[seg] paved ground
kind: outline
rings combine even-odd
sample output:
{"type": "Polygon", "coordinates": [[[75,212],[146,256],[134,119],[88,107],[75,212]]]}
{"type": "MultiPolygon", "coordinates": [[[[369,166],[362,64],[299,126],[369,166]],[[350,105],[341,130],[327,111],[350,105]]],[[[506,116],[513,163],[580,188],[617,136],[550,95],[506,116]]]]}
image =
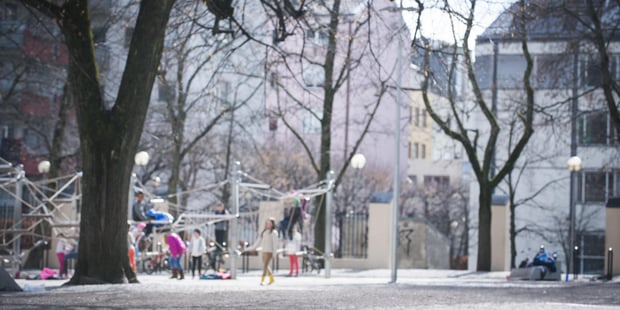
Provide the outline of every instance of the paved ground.
{"type": "Polygon", "coordinates": [[[388,284],[389,270],[356,271],[352,270],[334,270],[330,279],[315,275],[305,275],[297,278],[277,277],[274,286],[259,286],[259,273],[239,274],[238,280],[170,280],[164,275],[140,276],[141,284],[61,287],[62,281],[34,281],[18,280],[19,285],[37,288],[45,284],[46,291],[0,294],[0,309],[96,308],[107,309],[139,308],[144,309],[195,308],[313,309],[523,309],[543,308],[580,309],[620,309],[620,281],[605,283],[580,280],[567,283],[506,281],[506,273],[473,273],[452,271],[406,270],[399,271],[398,284],[388,284]]]}

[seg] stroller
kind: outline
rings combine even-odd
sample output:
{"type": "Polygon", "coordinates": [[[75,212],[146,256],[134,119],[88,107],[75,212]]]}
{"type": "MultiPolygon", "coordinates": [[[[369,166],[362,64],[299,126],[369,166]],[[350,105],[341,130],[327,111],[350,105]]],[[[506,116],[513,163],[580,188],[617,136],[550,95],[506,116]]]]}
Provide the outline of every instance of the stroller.
{"type": "Polygon", "coordinates": [[[313,247],[305,245],[301,248],[303,248],[303,254],[302,271],[311,273],[316,270],[319,275],[322,268],[323,268],[324,262],[324,257],[320,251],[313,247]]]}

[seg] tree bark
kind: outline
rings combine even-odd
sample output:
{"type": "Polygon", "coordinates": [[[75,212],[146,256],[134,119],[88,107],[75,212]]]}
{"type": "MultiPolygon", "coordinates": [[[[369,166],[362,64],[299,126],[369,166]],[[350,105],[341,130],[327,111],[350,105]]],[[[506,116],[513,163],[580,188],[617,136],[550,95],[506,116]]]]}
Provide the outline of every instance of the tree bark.
{"type": "Polygon", "coordinates": [[[490,271],[491,267],[491,255],[492,251],[491,238],[491,220],[492,218],[491,209],[493,190],[489,185],[489,184],[481,182],[480,184],[479,203],[479,209],[478,248],[477,271],[490,271]]]}

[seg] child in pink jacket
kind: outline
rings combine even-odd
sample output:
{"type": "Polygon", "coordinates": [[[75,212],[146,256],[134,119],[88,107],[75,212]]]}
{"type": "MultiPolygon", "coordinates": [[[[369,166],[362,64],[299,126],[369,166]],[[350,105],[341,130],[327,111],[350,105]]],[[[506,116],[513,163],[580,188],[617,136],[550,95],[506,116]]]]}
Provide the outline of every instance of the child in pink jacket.
{"type": "Polygon", "coordinates": [[[181,259],[183,255],[186,251],[186,246],[182,239],[175,233],[171,233],[166,236],[165,241],[168,245],[171,256],[169,260],[171,271],[172,269],[172,278],[177,278],[183,281],[184,277],[183,267],[181,263],[181,259]]]}

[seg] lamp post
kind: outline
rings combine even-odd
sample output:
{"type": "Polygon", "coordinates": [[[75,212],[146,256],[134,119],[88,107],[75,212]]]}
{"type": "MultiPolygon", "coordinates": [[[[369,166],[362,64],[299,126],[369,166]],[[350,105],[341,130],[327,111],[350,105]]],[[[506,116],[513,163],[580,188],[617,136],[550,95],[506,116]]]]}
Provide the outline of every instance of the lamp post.
{"type": "MultiPolygon", "coordinates": [[[[353,183],[353,188],[352,192],[354,198],[360,196],[361,186],[360,182],[361,170],[365,167],[366,163],[366,159],[363,154],[357,153],[351,159],[351,166],[355,171],[355,179],[353,183]]],[[[344,227],[343,223],[347,213],[346,207],[344,211],[338,214],[339,222],[339,230],[340,234],[339,239],[339,256],[342,257],[343,239],[344,235],[343,231],[344,227]]],[[[355,255],[357,251],[357,241],[359,240],[354,240],[354,246],[351,247],[351,254],[355,255]]],[[[355,225],[353,229],[355,230],[352,234],[353,238],[357,239],[358,234],[356,229],[358,225],[355,225]]],[[[355,209],[355,205],[360,205],[353,200],[353,209],[355,209]]],[[[352,215],[354,212],[352,209],[352,215]]]]}
{"type": "Polygon", "coordinates": [[[389,283],[396,283],[397,279],[397,266],[398,222],[399,210],[400,174],[400,157],[401,123],[402,91],[402,82],[403,54],[402,56],[403,44],[401,34],[402,30],[405,26],[403,20],[402,11],[418,12],[418,9],[411,7],[403,7],[401,0],[397,6],[392,6],[381,9],[383,11],[397,12],[400,14],[399,19],[397,57],[396,105],[395,112],[394,139],[395,155],[393,188],[392,211],[392,216],[391,223],[392,227],[390,247],[391,259],[390,258],[391,279],[389,283]]]}
{"type": "Polygon", "coordinates": [[[571,156],[567,162],[567,166],[570,172],[570,192],[569,227],[569,237],[568,252],[567,267],[565,281],[568,281],[570,271],[575,269],[574,263],[573,250],[572,250],[575,245],[575,218],[576,196],[578,190],[577,173],[581,170],[582,166],[582,160],[577,156],[571,156]]]}

